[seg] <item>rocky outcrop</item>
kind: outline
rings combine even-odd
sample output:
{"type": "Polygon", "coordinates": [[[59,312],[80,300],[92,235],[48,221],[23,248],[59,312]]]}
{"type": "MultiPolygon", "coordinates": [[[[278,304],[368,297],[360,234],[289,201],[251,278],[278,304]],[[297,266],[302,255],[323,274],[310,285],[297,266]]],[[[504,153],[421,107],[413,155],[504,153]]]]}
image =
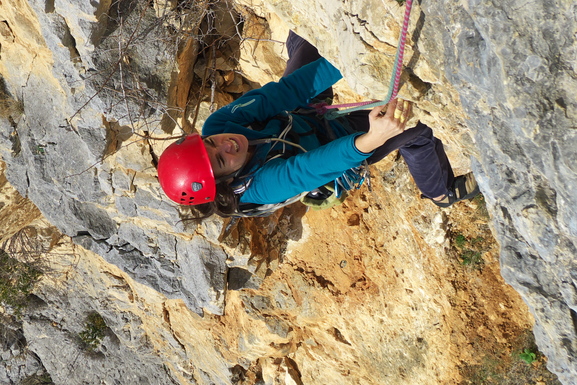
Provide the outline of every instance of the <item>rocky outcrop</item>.
{"type": "MultiPolygon", "coordinates": [[[[417,3],[411,17],[412,31],[402,96],[417,99],[427,121],[432,117],[439,136],[448,135],[459,138],[459,149],[472,155],[472,168],[488,201],[501,251],[502,272],[507,281],[520,292],[536,317],[535,333],[539,344],[551,360],[551,368],[567,383],[573,383],[577,375],[577,292],[575,255],[577,203],[571,191],[577,182],[575,166],[575,93],[577,89],[574,60],[577,46],[572,34],[576,27],[575,4],[565,1],[542,3],[529,5],[522,1],[504,4],[495,2],[462,4],[443,2],[417,3]],[[470,133],[473,143],[468,143],[463,131],[470,133]]],[[[312,13],[310,2],[293,1],[289,4],[281,1],[266,2],[263,6],[280,15],[289,25],[318,46],[322,53],[336,62],[348,81],[358,93],[377,98],[385,93],[391,62],[381,60],[382,55],[394,52],[402,11],[394,2],[387,4],[376,1],[347,2],[336,8],[332,2],[316,2],[312,13]],[[382,22],[384,13],[395,14],[397,22],[382,22]]]]}
{"type": "MultiPolygon", "coordinates": [[[[197,128],[211,108],[224,104],[255,82],[276,79],[282,72],[282,40],[290,27],[317,45],[322,53],[341,69],[349,85],[338,86],[341,99],[356,93],[377,99],[386,93],[403,11],[396,1],[245,1],[236,11],[226,5],[216,9],[183,1],[178,9],[159,1],[149,8],[137,1],[106,2],[20,0],[0,3],[0,152],[7,165],[6,176],[22,195],[29,198],[56,228],[96,255],[83,251],[82,277],[96,275],[106,296],[89,290],[92,281],[51,289],[48,283],[38,291],[38,306],[22,331],[29,336],[46,335],[30,344],[54,380],[63,384],[70,374],[53,357],[53,340],[67,343],[63,353],[73,361],[82,349],[69,341],[81,331],[87,314],[97,311],[109,326],[99,355],[114,360],[133,356],[133,365],[121,370],[110,364],[97,366],[86,360],[74,381],[81,383],[127,376],[156,382],[228,383],[232,377],[273,381],[281,376],[309,384],[321,372],[332,382],[409,383],[455,378],[455,352],[438,343],[447,340],[473,362],[465,337],[451,332],[452,323],[467,323],[466,305],[486,309],[485,318],[505,320],[515,301],[501,301],[493,307],[456,285],[426,276],[445,276],[450,229],[459,225],[417,199],[403,167],[390,162],[376,168],[374,195],[357,194],[349,205],[324,214],[303,212],[287,210],[268,220],[230,224],[213,218],[200,225],[182,221],[186,212],[167,201],[156,180],[154,162],[167,143],[161,139],[197,128]],[[226,27],[218,28],[198,17],[207,13],[232,17],[226,27]],[[227,51],[239,46],[237,10],[243,15],[246,38],[241,47],[242,56],[227,51]],[[227,262],[231,269],[235,290],[225,297],[227,262]],[[210,44],[215,29],[230,45],[210,44]],[[219,85],[198,94],[193,92],[204,83],[219,85]],[[100,273],[96,274],[88,261],[97,259],[100,273]],[[246,77],[236,77],[235,65],[239,63],[246,77]],[[167,350],[163,366],[154,357],[167,350]],[[393,212],[400,217],[398,222],[384,214],[393,212]],[[407,294],[406,302],[389,300],[407,294]],[[158,337],[154,329],[170,331],[158,337]],[[331,242],[312,242],[316,236],[331,242]]],[[[416,117],[436,128],[458,173],[474,169],[486,199],[500,248],[501,272],[519,292],[535,317],[535,336],[552,369],[566,385],[575,382],[577,356],[576,203],[570,192],[576,184],[574,161],[575,80],[573,64],[575,53],[575,5],[568,2],[458,3],[444,1],[414,5],[401,96],[417,102],[416,117]]],[[[492,334],[478,328],[479,335],[500,340],[508,333],[498,328],[492,334]]]]}
{"type": "Polygon", "coordinates": [[[2,73],[5,99],[18,101],[26,107],[2,120],[2,153],[8,164],[7,177],[20,192],[34,201],[48,219],[65,233],[124,269],[141,281],[170,297],[185,299],[190,307],[201,314],[203,307],[214,313],[221,313],[226,256],[214,243],[217,237],[173,236],[187,227],[180,221],[178,209],[165,200],[156,181],[152,155],[145,139],[133,138],[126,142],[139,125],[162,118],[161,100],[166,100],[170,77],[176,70],[173,59],[177,42],[161,35],[166,29],[153,8],[138,6],[139,2],[122,3],[127,9],[106,2],[88,6],[82,2],[45,7],[44,2],[29,2],[17,8],[3,3],[2,73]],[[146,227],[138,224],[145,217],[151,222],[146,227]],[[150,97],[143,101],[135,90],[150,97]],[[128,151],[116,152],[123,143],[128,151]]]}
{"type": "Polygon", "coordinates": [[[430,23],[423,29],[423,34],[430,34],[444,43],[444,66],[446,76],[458,92],[478,153],[474,158],[474,167],[492,214],[496,235],[501,247],[502,274],[509,283],[521,293],[536,319],[534,331],[539,345],[550,359],[550,368],[567,384],[575,382],[577,375],[577,293],[576,235],[577,201],[571,192],[577,182],[577,175],[574,160],[577,155],[575,123],[577,82],[575,75],[575,57],[577,44],[571,36],[576,27],[575,4],[567,1],[537,3],[530,6],[524,2],[491,2],[462,7],[447,2],[423,4],[423,11],[430,23]]]}

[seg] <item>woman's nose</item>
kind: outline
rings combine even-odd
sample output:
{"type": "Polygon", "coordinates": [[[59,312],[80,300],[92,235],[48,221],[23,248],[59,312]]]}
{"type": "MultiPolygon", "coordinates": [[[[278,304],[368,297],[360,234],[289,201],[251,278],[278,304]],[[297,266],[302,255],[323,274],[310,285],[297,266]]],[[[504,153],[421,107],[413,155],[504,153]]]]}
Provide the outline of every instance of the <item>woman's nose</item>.
{"type": "Polygon", "coordinates": [[[233,146],[231,142],[229,141],[224,141],[222,144],[222,149],[224,153],[231,153],[233,150],[233,146]]]}

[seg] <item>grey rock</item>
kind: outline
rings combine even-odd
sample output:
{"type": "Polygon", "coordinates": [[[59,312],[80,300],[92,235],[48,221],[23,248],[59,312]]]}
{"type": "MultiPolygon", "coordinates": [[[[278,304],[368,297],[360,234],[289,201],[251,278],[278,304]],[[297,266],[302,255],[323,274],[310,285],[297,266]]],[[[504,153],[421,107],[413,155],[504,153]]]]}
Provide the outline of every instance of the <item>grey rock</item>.
{"type": "Polygon", "coordinates": [[[19,384],[24,380],[33,376],[46,374],[46,371],[41,361],[35,353],[29,349],[26,338],[22,329],[22,323],[15,318],[3,314],[0,326],[0,383],[5,384],[19,384]]]}
{"type": "Polygon", "coordinates": [[[102,256],[109,262],[119,266],[134,279],[151,287],[170,298],[182,298],[190,309],[200,314],[206,309],[215,314],[221,314],[226,275],[226,256],[223,251],[215,247],[203,239],[198,237],[189,242],[178,241],[171,237],[158,233],[152,238],[146,238],[138,227],[128,224],[124,224],[119,227],[118,235],[105,241],[96,241],[93,236],[85,235],[74,237],[75,242],[92,251],[102,256]]]}
{"type": "Polygon", "coordinates": [[[118,197],[115,199],[116,209],[123,215],[129,217],[136,217],[137,213],[136,204],[135,204],[133,199],[128,197],[120,196],[122,197],[118,197]]]}
{"type": "Polygon", "coordinates": [[[182,298],[195,312],[202,313],[204,307],[217,314],[221,313],[226,256],[220,247],[200,239],[176,241],[187,228],[182,222],[177,208],[166,202],[166,197],[150,192],[159,189],[155,178],[147,179],[147,175],[154,175],[149,154],[144,153],[140,159],[129,154],[118,155],[122,169],[106,162],[109,140],[104,118],[129,125],[141,118],[159,119],[162,113],[158,100],[165,100],[174,68],[175,42],[169,38],[167,27],[156,17],[153,8],[142,8],[140,2],[125,2],[118,6],[127,8],[109,10],[107,3],[73,1],[66,4],[53,3],[47,12],[45,3],[32,1],[31,5],[41,25],[43,37],[54,56],[53,80],[31,72],[23,85],[6,84],[2,93],[22,100],[25,112],[20,119],[1,119],[0,152],[8,165],[6,176],[19,192],[33,201],[52,224],[88,248],[94,250],[129,273],[138,281],[149,285],[171,298],[182,298]],[[122,32],[140,25],[130,44],[126,43],[126,62],[120,69],[118,45],[122,32]],[[151,97],[143,106],[141,99],[121,96],[135,89],[143,91],[151,97]],[[133,220],[138,217],[150,220],[149,228],[134,225],[133,220]],[[140,184],[153,183],[155,187],[136,185],[134,172],[139,172],[140,184]],[[19,140],[18,151],[14,151],[14,136],[19,140]],[[64,92],[55,89],[53,84],[60,84],[64,92]],[[194,255],[202,252],[210,257],[194,255]],[[110,10],[108,17],[99,17],[110,10]],[[121,19],[116,12],[124,12],[121,19]],[[164,226],[163,232],[155,224],[164,226]],[[94,52],[94,44],[100,48],[94,52]]]}
{"type": "MultiPolygon", "coordinates": [[[[22,322],[22,334],[36,337],[28,340],[25,348],[35,353],[38,362],[42,362],[45,366],[55,384],[93,384],[97,383],[118,384],[167,384],[180,383],[158,358],[156,348],[151,341],[141,318],[131,311],[121,311],[116,307],[114,295],[126,295],[131,289],[122,278],[116,278],[119,285],[111,297],[101,291],[103,287],[97,288],[99,293],[93,292],[94,297],[77,285],[82,286],[82,278],[67,281],[64,287],[39,289],[35,304],[27,309],[27,315],[22,322]],[[93,339],[81,336],[88,328],[89,314],[99,314],[105,322],[101,339],[93,339]],[[87,345],[92,340],[94,345],[87,345]]],[[[183,360],[186,355],[178,341],[169,333],[163,335],[163,339],[175,356],[183,360]]],[[[207,383],[223,384],[218,379],[209,377],[207,383]]],[[[188,383],[195,384],[194,377],[188,383]]],[[[34,366],[30,365],[29,372],[34,366]]]]}
{"type": "Polygon", "coordinates": [[[445,73],[459,92],[463,106],[471,118],[468,122],[479,150],[473,166],[490,209],[501,250],[501,263],[503,278],[521,293],[536,319],[534,331],[539,348],[549,357],[548,366],[565,385],[577,381],[577,330],[575,312],[577,301],[575,250],[576,237],[577,197],[572,191],[577,184],[575,161],[577,155],[575,122],[577,81],[574,76],[576,41],[564,32],[576,30],[576,4],[560,1],[527,4],[521,1],[506,2],[470,2],[467,8],[454,2],[422,3],[427,20],[422,34],[429,39],[437,39],[444,42],[445,73]],[[459,26],[459,33],[453,33],[443,26],[459,26]]]}
{"type": "Polygon", "coordinates": [[[99,70],[88,79],[95,89],[99,89],[99,98],[103,101],[105,114],[122,125],[130,125],[139,120],[157,116],[159,109],[163,109],[175,63],[174,59],[177,47],[177,43],[163,24],[162,20],[157,17],[152,7],[144,7],[138,1],[129,1],[114,6],[113,12],[108,14],[107,32],[94,42],[98,49],[98,53],[93,55],[94,67],[99,70]],[[146,95],[146,99],[142,100],[142,95],[146,95]],[[120,95],[127,95],[121,99],[120,95]]]}
{"type": "Polygon", "coordinates": [[[132,186],[132,180],[131,176],[121,170],[116,169],[112,173],[112,184],[115,190],[122,191],[130,191],[132,186]]]}
{"type": "Polygon", "coordinates": [[[239,290],[244,288],[253,289],[258,289],[262,283],[262,279],[258,276],[254,275],[249,271],[245,269],[237,267],[233,267],[228,270],[227,283],[227,289],[232,290],[239,290]]]}
{"type": "MultiPolygon", "coordinates": [[[[106,18],[110,2],[72,0],[59,2],[31,0],[29,4],[38,21],[42,42],[52,54],[51,71],[20,74],[21,68],[7,68],[15,75],[2,80],[2,94],[24,105],[24,112],[0,118],[0,153],[7,166],[6,176],[22,195],[29,197],[52,223],[81,245],[97,253],[138,280],[170,298],[181,298],[192,311],[222,313],[227,254],[216,243],[222,226],[217,223],[191,237],[191,229],[181,222],[181,212],[164,198],[144,177],[136,182],[128,169],[145,174],[150,162],[119,157],[120,170],[104,163],[109,138],[104,120],[127,126],[137,120],[160,121],[174,66],[173,54],[177,45],[168,37],[151,9],[139,13],[136,2],[118,2],[106,18]],[[121,53],[118,49],[118,36],[142,21],[143,30],[121,53]],[[137,88],[150,96],[144,101],[130,97],[137,88]],[[121,30],[116,11],[126,15],[121,30]],[[136,219],[146,219],[150,225],[140,227],[136,219]]],[[[419,54],[443,73],[458,93],[475,146],[472,165],[487,202],[501,249],[501,271],[506,280],[521,294],[536,319],[534,331],[540,349],[547,355],[549,367],[565,385],[577,383],[577,197],[573,191],[577,185],[577,81],[575,75],[577,3],[560,0],[527,3],[520,0],[504,2],[474,0],[464,3],[444,0],[420,3],[420,32],[413,34],[417,63],[419,54]]],[[[72,362],[81,354],[72,336],[79,331],[87,310],[80,299],[65,298],[60,306],[41,307],[37,317],[24,323],[24,334],[48,336],[31,344],[50,373],[58,373],[57,383],[119,383],[170,383],[162,368],[148,354],[132,367],[116,368],[107,362],[103,367],[81,357],[75,373],[54,358],[54,347],[47,341],[58,340],[64,357],[72,362]],[[73,303],[84,310],[60,329],[51,328],[49,321],[61,320],[74,311],[73,303]]],[[[387,43],[374,14],[361,24],[359,17],[344,18],[340,2],[332,3],[323,20],[334,20],[330,52],[356,89],[363,92],[380,84],[385,88],[388,79],[375,79],[368,66],[356,65],[375,54],[357,37],[364,34],[387,43]],[[356,53],[347,59],[338,55],[338,49],[356,53]]],[[[123,336],[114,325],[103,346],[119,362],[128,355],[137,356],[113,342],[123,336]]],[[[425,84],[427,102],[437,97],[433,84],[425,84]]],[[[278,308],[296,306],[280,295],[276,300],[278,308]]],[[[273,305],[259,301],[250,304],[257,310],[273,305]]],[[[247,280],[239,275],[237,286],[254,284],[247,280]]],[[[23,377],[3,371],[0,379],[23,377]]],[[[315,20],[302,28],[318,28],[318,16],[315,20]]],[[[129,342],[140,341],[137,334],[125,337],[129,342]]],[[[367,0],[365,9],[374,9],[377,3],[367,0]]],[[[283,335],[282,324],[269,326],[283,335]]],[[[147,351],[148,347],[141,342],[136,350],[147,351]]],[[[110,312],[105,318],[112,324],[115,317],[110,312]]],[[[12,357],[13,352],[4,349],[2,356],[12,357]]]]}

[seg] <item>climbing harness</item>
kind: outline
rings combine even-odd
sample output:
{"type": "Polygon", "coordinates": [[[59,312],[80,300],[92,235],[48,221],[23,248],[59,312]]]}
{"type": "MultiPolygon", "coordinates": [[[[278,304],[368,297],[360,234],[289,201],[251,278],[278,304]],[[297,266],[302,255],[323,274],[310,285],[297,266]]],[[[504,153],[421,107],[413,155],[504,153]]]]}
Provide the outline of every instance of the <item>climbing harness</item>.
{"type": "MultiPolygon", "coordinates": [[[[383,105],[396,97],[399,89],[405,45],[413,0],[406,0],[404,19],[397,50],[388,93],[384,100],[375,102],[371,101],[347,104],[331,105],[324,103],[313,105],[319,115],[324,115],[325,120],[334,120],[351,112],[383,105]],[[347,108],[342,110],[338,108],[347,108]]],[[[342,201],[347,190],[360,187],[366,179],[370,189],[370,178],[366,161],[360,166],[346,171],[332,182],[329,191],[338,199],[334,201],[342,201]]],[[[235,217],[250,216],[266,216],[280,207],[285,206],[297,200],[305,197],[307,193],[303,193],[277,204],[264,205],[248,204],[235,217]]],[[[281,156],[286,152],[286,143],[305,152],[302,147],[285,139],[292,126],[292,118],[289,113],[289,122],[278,138],[271,138],[255,140],[250,144],[261,144],[275,142],[282,142],[283,150],[273,157],[269,158],[265,162],[281,156]]],[[[233,191],[240,196],[252,182],[252,172],[248,175],[241,177],[233,191]]],[[[309,197],[318,192],[309,192],[309,197]]],[[[317,191],[324,187],[322,185],[317,191]]],[[[330,134],[330,129],[326,132],[330,134]]],[[[235,178],[239,175],[235,174],[235,178]]]]}
{"type": "Polygon", "coordinates": [[[312,105],[320,115],[324,115],[325,119],[332,120],[345,115],[351,112],[383,105],[387,104],[390,100],[395,98],[398,92],[400,81],[405,46],[408,27],[413,0],[406,0],[404,18],[395,59],[395,63],[393,69],[388,93],[384,100],[374,102],[372,101],[335,105],[330,105],[323,103],[312,105]],[[340,108],[347,108],[342,110],[337,110],[340,108]]]}
{"type": "MultiPolygon", "coordinates": [[[[282,202],[271,204],[257,204],[249,203],[239,204],[239,211],[231,216],[236,217],[257,217],[268,216],[278,209],[300,200],[305,205],[318,209],[327,208],[342,203],[347,195],[347,190],[360,188],[365,180],[369,181],[368,166],[365,160],[361,165],[347,170],[333,181],[312,191],[296,195],[282,202]]],[[[293,126],[293,115],[288,114],[285,126],[277,137],[250,140],[248,145],[255,145],[272,144],[257,170],[268,162],[278,158],[284,158],[292,156],[291,151],[286,147],[288,145],[304,153],[308,151],[297,143],[286,140],[293,126]],[[271,151],[276,144],[282,144],[282,149],[275,153],[271,151]]],[[[250,185],[253,179],[254,171],[240,177],[242,169],[230,175],[226,175],[226,179],[235,178],[231,184],[235,195],[242,195],[250,185]]]]}

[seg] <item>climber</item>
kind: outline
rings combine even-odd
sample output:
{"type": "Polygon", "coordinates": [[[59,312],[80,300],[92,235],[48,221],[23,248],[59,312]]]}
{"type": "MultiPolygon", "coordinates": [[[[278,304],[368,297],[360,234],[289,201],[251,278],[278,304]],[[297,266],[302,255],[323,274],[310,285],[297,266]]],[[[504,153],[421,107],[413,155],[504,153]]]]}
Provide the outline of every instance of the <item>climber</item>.
{"type": "Polygon", "coordinates": [[[205,122],[201,135],[193,134],[174,142],[161,155],[158,166],[159,181],[167,196],[179,204],[192,205],[203,218],[214,213],[223,216],[262,216],[299,199],[310,205],[329,206],[341,201],[347,189],[360,186],[366,178],[367,165],[377,162],[398,148],[423,196],[441,207],[447,207],[456,202],[474,197],[480,192],[472,173],[455,177],[440,140],[434,137],[430,128],[419,122],[414,128],[406,129],[412,107],[411,103],[397,99],[384,106],[375,107],[372,111],[357,111],[339,119],[328,121],[316,115],[313,109],[307,107],[312,100],[329,100],[333,97],[332,85],[341,78],[340,72],[319,54],[317,49],[291,30],[286,43],[289,59],[282,79],[247,93],[232,103],[214,112],[205,122]]]}

